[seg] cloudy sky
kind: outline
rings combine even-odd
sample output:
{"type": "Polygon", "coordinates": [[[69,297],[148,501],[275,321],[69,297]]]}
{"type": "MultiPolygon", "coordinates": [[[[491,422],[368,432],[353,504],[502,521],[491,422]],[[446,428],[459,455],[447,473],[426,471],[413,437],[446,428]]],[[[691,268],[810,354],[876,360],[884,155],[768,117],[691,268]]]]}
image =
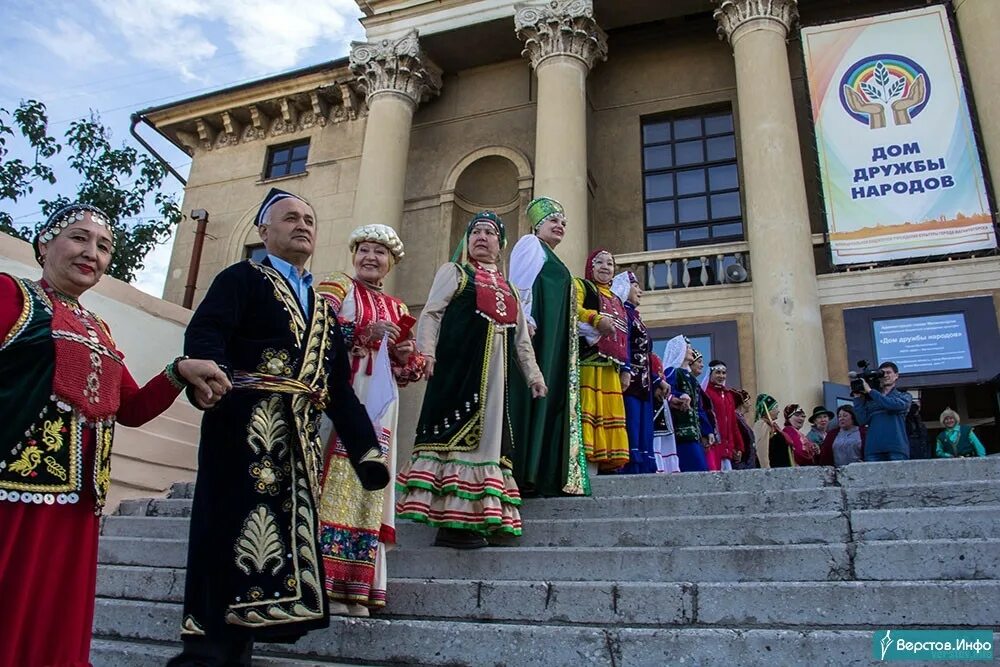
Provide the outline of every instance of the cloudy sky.
{"type": "MultiPolygon", "coordinates": [[[[134,111],[288,70],[346,56],[350,41],[364,39],[358,19],[361,15],[355,0],[126,0],[3,0],[5,19],[0,30],[0,107],[13,111],[21,99],[38,99],[49,107],[50,133],[61,140],[71,121],[97,110],[104,125],[112,129],[113,143],[130,142],[129,117],[134,111]]],[[[0,203],[19,223],[32,224],[41,217],[38,201],[59,192],[72,193],[77,185],[69,168],[59,168],[56,189],[41,189],[16,204],[0,203]]],[[[162,292],[170,250],[168,242],[147,258],[147,268],[135,286],[159,297],[162,292]]],[[[188,171],[191,158],[164,142],[151,142],[183,175],[188,171]]],[[[11,155],[31,159],[22,146],[15,143],[11,155]]],[[[171,178],[166,184],[168,190],[180,192],[180,184],[171,178]]],[[[148,129],[142,134],[151,140],[153,135],[148,129]]]]}

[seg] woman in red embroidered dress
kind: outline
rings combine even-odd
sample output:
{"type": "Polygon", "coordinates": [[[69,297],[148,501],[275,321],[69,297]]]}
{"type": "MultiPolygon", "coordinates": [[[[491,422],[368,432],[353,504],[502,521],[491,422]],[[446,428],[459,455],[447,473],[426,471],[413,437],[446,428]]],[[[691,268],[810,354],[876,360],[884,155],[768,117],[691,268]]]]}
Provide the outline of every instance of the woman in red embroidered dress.
{"type": "Polygon", "coordinates": [[[113,237],[108,217],[96,207],[74,203],[52,214],[34,242],[36,258],[43,267],[42,280],[33,281],[0,274],[0,371],[4,378],[0,391],[0,595],[5,611],[0,627],[0,667],[82,667],[88,665],[94,606],[99,518],[110,482],[110,455],[115,422],[137,427],[165,411],[188,382],[195,386],[197,400],[208,407],[230,388],[228,378],[214,362],[178,358],[140,390],[128,371],[105,323],[78,303],[78,297],[98,282],[112,259],[113,237]]]}
{"type": "MultiPolygon", "coordinates": [[[[332,614],[367,616],[370,610],[384,607],[386,598],[386,549],[395,544],[395,495],[393,485],[379,491],[367,491],[362,488],[348,460],[346,451],[334,435],[330,443],[320,504],[320,543],[324,558],[325,584],[332,614]]],[[[352,385],[363,403],[373,389],[374,365],[384,338],[388,337],[390,366],[396,385],[402,387],[423,377],[424,357],[416,350],[410,327],[413,323],[405,303],[382,292],[382,281],[391,269],[404,255],[402,242],[391,227],[373,223],[354,229],[349,241],[354,269],[354,278],[342,273],[330,274],[316,290],[332,303],[352,357],[352,385]]],[[[395,479],[398,405],[395,400],[379,420],[379,436],[390,472],[390,479],[395,479]]]]}

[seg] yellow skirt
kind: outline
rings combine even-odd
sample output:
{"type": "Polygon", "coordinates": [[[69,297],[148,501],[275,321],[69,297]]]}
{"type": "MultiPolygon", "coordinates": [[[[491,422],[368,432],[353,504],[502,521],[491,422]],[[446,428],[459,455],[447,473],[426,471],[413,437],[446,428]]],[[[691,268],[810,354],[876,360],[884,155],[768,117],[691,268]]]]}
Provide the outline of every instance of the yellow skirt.
{"type": "Polygon", "coordinates": [[[580,388],[583,440],[588,461],[597,464],[601,471],[616,470],[629,462],[629,445],[625,419],[625,412],[619,373],[613,366],[597,366],[580,364],[580,388]]]}

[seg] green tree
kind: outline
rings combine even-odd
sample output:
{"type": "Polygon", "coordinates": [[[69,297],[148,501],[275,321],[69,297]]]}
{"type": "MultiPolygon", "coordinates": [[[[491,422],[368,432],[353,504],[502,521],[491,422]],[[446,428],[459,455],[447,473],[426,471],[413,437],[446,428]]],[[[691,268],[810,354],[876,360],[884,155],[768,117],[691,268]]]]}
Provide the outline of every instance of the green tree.
{"type": "MultiPolygon", "coordinates": [[[[117,148],[112,145],[111,134],[93,111],[89,117],[72,122],[64,137],[68,165],[81,177],[74,198],[63,196],[38,201],[43,218],[72,201],[81,201],[99,207],[110,216],[114,224],[115,252],[107,274],[130,283],[144,267],[144,259],[155,246],[167,240],[173,228],[180,222],[182,215],[175,198],[161,190],[168,171],[158,161],[124,144],[117,148]],[[141,216],[150,199],[156,213],[155,217],[141,216]]],[[[32,194],[38,181],[55,184],[57,179],[49,161],[64,149],[48,132],[48,120],[45,105],[37,100],[22,101],[13,114],[0,107],[0,201],[15,202],[32,194]],[[34,152],[34,159],[28,162],[14,158],[8,159],[10,149],[7,142],[16,137],[15,127],[34,152]]],[[[17,226],[9,213],[0,211],[0,230],[26,240],[32,239],[38,227],[17,226]]]]}

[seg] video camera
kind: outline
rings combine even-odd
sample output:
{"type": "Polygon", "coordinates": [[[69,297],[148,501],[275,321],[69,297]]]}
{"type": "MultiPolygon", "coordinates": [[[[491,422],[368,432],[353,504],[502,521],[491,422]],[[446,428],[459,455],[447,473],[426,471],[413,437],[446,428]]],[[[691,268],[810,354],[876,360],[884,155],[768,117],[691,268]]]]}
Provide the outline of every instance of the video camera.
{"type": "Polygon", "coordinates": [[[851,371],[848,373],[850,380],[850,388],[852,393],[860,394],[864,393],[863,383],[866,381],[870,388],[877,389],[881,388],[882,381],[885,375],[884,371],[878,368],[871,369],[868,360],[861,360],[857,362],[858,371],[851,371]]]}

